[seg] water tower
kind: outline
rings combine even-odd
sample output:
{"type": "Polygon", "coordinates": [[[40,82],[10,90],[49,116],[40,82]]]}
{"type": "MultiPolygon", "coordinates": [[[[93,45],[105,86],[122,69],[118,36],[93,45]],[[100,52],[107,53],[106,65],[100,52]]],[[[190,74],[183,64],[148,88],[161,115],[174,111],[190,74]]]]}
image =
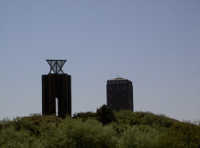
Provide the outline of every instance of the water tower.
{"type": "Polygon", "coordinates": [[[72,111],[71,104],[71,76],[68,74],[63,72],[62,68],[66,62],[66,60],[46,60],[50,67],[50,70],[48,74],[42,75],[42,114],[45,115],[56,115],[59,117],[65,118],[67,114],[71,116],[71,109],[72,111]]]}
{"type": "Polygon", "coordinates": [[[118,110],[116,111],[123,110],[127,110],[134,111],[133,100],[133,86],[131,81],[127,79],[122,78],[118,77],[120,78],[117,78],[110,80],[107,81],[107,105],[111,107],[114,110],[118,110]]]}

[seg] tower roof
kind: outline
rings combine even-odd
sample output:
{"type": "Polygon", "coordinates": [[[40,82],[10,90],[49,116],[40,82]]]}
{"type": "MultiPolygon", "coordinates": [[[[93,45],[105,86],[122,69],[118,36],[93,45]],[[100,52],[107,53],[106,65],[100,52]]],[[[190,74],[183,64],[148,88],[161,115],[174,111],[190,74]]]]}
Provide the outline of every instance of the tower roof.
{"type": "Polygon", "coordinates": [[[113,79],[107,80],[107,84],[118,84],[121,83],[119,84],[131,83],[132,85],[132,81],[129,80],[121,77],[118,77],[113,79]]]}
{"type": "Polygon", "coordinates": [[[120,77],[118,77],[113,79],[111,80],[127,80],[127,79],[120,77]]]}

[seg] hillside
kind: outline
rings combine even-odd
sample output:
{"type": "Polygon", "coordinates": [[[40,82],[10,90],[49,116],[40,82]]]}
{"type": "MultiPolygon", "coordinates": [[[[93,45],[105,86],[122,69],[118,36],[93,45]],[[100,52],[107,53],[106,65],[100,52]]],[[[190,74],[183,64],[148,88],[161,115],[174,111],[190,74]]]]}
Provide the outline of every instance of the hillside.
{"type": "Polygon", "coordinates": [[[126,111],[114,112],[104,105],[94,113],[89,112],[76,114],[71,118],[61,119],[55,116],[47,116],[43,117],[39,115],[34,115],[27,117],[17,118],[11,121],[0,121],[0,147],[3,148],[95,148],[93,147],[102,148],[200,148],[200,126],[189,123],[182,122],[160,115],[144,112],[132,112],[126,111]]]}

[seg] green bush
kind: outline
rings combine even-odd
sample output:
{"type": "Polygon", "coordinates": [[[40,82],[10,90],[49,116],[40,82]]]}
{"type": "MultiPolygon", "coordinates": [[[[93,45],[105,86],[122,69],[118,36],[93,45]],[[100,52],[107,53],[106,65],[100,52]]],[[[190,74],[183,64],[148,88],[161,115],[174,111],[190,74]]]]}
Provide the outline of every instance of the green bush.
{"type": "Polygon", "coordinates": [[[44,141],[51,141],[51,143],[44,143],[45,147],[53,148],[57,147],[59,148],[63,147],[72,148],[95,148],[93,147],[100,148],[112,148],[116,147],[116,134],[112,127],[106,126],[108,127],[103,127],[98,121],[94,120],[88,120],[84,122],[78,119],[71,119],[67,118],[62,122],[56,130],[55,132],[50,131],[43,137],[48,137],[48,139],[44,141]]]}
{"type": "Polygon", "coordinates": [[[13,121],[5,120],[0,121],[0,148],[95,148],[166,148],[200,148],[200,126],[185,122],[181,122],[162,115],[155,115],[151,113],[125,111],[115,112],[111,110],[106,105],[97,110],[97,113],[83,113],[77,114],[72,118],[61,119],[55,116],[45,116],[35,115],[21,118],[17,118],[13,121]]]}
{"type": "Polygon", "coordinates": [[[23,130],[18,131],[17,132],[15,128],[11,126],[11,127],[5,129],[0,132],[0,147],[3,148],[25,148],[29,147],[31,148],[33,145],[34,139],[35,141],[34,137],[30,136],[30,135],[27,131],[23,130]]]}
{"type": "Polygon", "coordinates": [[[83,112],[85,113],[82,112],[80,113],[76,113],[73,115],[73,119],[83,119],[81,120],[85,121],[89,119],[96,119],[96,113],[90,112],[83,112]]]}
{"type": "Polygon", "coordinates": [[[119,141],[119,148],[159,148],[163,147],[159,144],[159,132],[156,130],[148,126],[135,126],[128,129],[127,130],[122,136],[119,141]]]}
{"type": "Polygon", "coordinates": [[[112,122],[116,121],[116,119],[115,115],[112,110],[111,108],[106,105],[104,105],[98,109],[97,110],[97,120],[99,121],[104,125],[108,124],[112,122]]]}

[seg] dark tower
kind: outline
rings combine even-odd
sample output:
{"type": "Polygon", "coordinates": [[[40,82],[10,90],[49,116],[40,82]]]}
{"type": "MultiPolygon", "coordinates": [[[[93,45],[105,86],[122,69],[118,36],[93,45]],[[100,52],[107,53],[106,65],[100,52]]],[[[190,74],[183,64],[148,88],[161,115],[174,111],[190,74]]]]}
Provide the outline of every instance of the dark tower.
{"type": "Polygon", "coordinates": [[[48,63],[50,67],[50,71],[49,74],[45,75],[42,75],[42,113],[43,115],[47,115],[56,114],[56,110],[57,110],[57,114],[58,116],[63,118],[66,117],[67,114],[71,116],[71,76],[63,72],[62,68],[64,65],[66,61],[67,60],[47,60],[48,63]]]}
{"type": "Polygon", "coordinates": [[[121,78],[115,78],[117,79],[109,80],[107,82],[107,105],[111,107],[114,110],[129,110],[133,111],[133,89],[132,82],[129,80],[121,78]]]}

